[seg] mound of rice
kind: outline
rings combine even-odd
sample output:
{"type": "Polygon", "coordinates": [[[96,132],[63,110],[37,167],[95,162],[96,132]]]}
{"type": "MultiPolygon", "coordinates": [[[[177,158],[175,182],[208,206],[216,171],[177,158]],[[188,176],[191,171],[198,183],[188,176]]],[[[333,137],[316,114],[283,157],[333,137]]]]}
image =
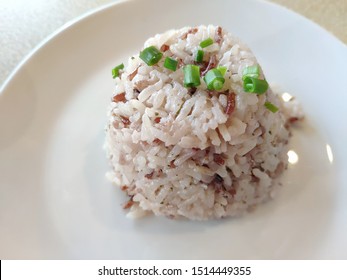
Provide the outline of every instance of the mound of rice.
{"type": "Polygon", "coordinates": [[[211,26],[188,27],[158,35],[146,41],[143,48],[154,46],[163,53],[162,59],[153,66],[148,66],[137,54],[130,58],[126,66],[115,80],[116,87],[109,110],[109,122],[106,129],[106,149],[112,168],[107,177],[130,197],[123,207],[130,209],[129,216],[138,217],[150,212],[172,218],[185,217],[190,219],[199,220],[239,215],[272,197],[275,191],[280,185],[279,178],[287,166],[287,154],[290,135],[290,120],[296,120],[284,106],[282,101],[270,88],[262,95],[244,92],[242,76],[244,68],[259,64],[251,51],[237,39],[220,27],[211,26]],[[188,64],[200,65],[201,77],[210,69],[219,66],[226,66],[225,81],[222,89],[217,91],[208,90],[202,77],[200,86],[193,88],[188,88],[183,85],[184,75],[182,68],[188,64]],[[204,61],[200,63],[195,62],[197,51],[202,48],[198,45],[207,38],[213,38],[213,44],[203,49],[204,53],[204,61]],[[163,67],[165,57],[170,57],[179,62],[176,72],[163,67]],[[275,113],[264,107],[265,102],[270,102],[280,109],[275,113]]]}

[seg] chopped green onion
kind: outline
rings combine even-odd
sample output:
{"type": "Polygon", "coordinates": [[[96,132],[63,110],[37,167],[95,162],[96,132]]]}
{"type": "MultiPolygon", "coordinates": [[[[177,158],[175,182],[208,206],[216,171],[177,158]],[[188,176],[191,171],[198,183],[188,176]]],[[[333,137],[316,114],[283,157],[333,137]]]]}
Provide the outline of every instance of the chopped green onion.
{"type": "Polygon", "coordinates": [[[166,57],[165,61],[164,62],[164,67],[170,70],[175,71],[176,71],[177,67],[178,61],[169,57],[166,57]]]}
{"type": "Polygon", "coordinates": [[[224,76],[227,70],[227,67],[223,66],[220,66],[216,68],[221,72],[222,76],[224,76]]]}
{"type": "Polygon", "coordinates": [[[204,51],[202,50],[198,50],[197,53],[196,58],[196,62],[202,63],[201,62],[203,61],[204,51]]]}
{"type": "Polygon", "coordinates": [[[209,90],[221,90],[224,84],[225,80],[221,72],[216,68],[209,70],[204,77],[204,80],[209,90]]]}
{"type": "Polygon", "coordinates": [[[184,77],[184,86],[187,87],[196,87],[200,85],[200,67],[196,65],[189,64],[183,67],[184,77]]]}
{"type": "Polygon", "coordinates": [[[149,47],[148,47],[141,52],[140,53],[139,57],[149,66],[151,66],[159,62],[163,55],[156,47],[152,46],[151,46],[149,47]]]}
{"type": "Polygon", "coordinates": [[[264,106],[270,111],[273,113],[276,113],[279,109],[279,108],[270,102],[265,102],[264,106]]]}
{"type": "Polygon", "coordinates": [[[268,84],[266,80],[262,80],[255,78],[246,76],[243,81],[243,83],[244,91],[247,92],[252,93],[261,94],[265,93],[268,88],[268,84]]]}
{"type": "Polygon", "coordinates": [[[210,38],[209,38],[205,40],[200,43],[200,47],[203,48],[205,48],[213,44],[213,40],[210,38]]]}
{"type": "Polygon", "coordinates": [[[260,73],[260,69],[258,65],[254,65],[254,66],[245,67],[243,71],[243,75],[242,79],[244,80],[247,77],[259,78],[260,73]]]}
{"type": "Polygon", "coordinates": [[[119,76],[119,70],[124,69],[124,65],[123,63],[119,65],[112,69],[112,73],[113,79],[114,79],[119,76]]]}

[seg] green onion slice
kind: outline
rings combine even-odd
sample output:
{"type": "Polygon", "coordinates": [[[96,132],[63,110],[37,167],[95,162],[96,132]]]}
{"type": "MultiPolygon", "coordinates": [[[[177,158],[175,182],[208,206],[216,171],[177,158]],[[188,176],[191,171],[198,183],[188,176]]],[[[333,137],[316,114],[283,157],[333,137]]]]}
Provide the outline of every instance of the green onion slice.
{"type": "Polygon", "coordinates": [[[178,61],[169,57],[166,57],[165,61],[164,62],[164,67],[170,70],[175,71],[176,71],[177,67],[178,61]]]}
{"type": "Polygon", "coordinates": [[[141,52],[140,53],[139,57],[149,66],[151,66],[159,62],[163,55],[156,47],[152,46],[146,48],[141,52]]]}
{"type": "Polygon", "coordinates": [[[260,69],[258,65],[254,65],[254,66],[245,67],[243,71],[243,75],[242,79],[244,80],[247,77],[259,78],[260,73],[260,69]]]}
{"type": "Polygon", "coordinates": [[[270,111],[273,113],[276,113],[279,109],[279,108],[270,102],[265,102],[264,106],[270,111]]]}
{"type": "Polygon", "coordinates": [[[119,70],[124,69],[124,65],[123,63],[119,65],[112,69],[112,73],[113,79],[114,79],[119,76],[119,70]]]}
{"type": "Polygon", "coordinates": [[[209,70],[204,77],[204,80],[209,90],[221,90],[224,84],[225,80],[221,72],[216,68],[209,70]]]}
{"type": "Polygon", "coordinates": [[[211,38],[207,38],[207,39],[201,42],[200,45],[201,48],[205,48],[213,44],[213,40],[211,38]]]}
{"type": "Polygon", "coordinates": [[[187,87],[196,87],[200,85],[200,67],[196,65],[189,64],[183,67],[184,77],[184,86],[187,87]]]}
{"type": "Polygon", "coordinates": [[[196,62],[202,63],[201,62],[203,61],[204,51],[202,50],[198,50],[196,56],[196,62]]]}
{"type": "Polygon", "coordinates": [[[266,92],[269,86],[266,80],[262,80],[255,78],[247,76],[246,76],[243,81],[243,85],[245,93],[246,92],[260,94],[262,94],[266,92]]]}
{"type": "Polygon", "coordinates": [[[222,76],[224,76],[227,70],[227,67],[223,66],[220,66],[216,68],[221,72],[222,76]]]}

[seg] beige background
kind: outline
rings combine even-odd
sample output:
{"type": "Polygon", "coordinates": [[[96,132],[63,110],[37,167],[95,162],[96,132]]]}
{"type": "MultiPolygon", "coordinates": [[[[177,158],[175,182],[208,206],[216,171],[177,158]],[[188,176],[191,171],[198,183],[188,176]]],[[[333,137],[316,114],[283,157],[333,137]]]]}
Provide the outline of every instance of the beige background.
{"type": "MultiPolygon", "coordinates": [[[[102,5],[107,3],[116,2],[116,0],[29,0],[0,0],[0,86],[22,59],[41,41],[50,34],[67,22],[82,14],[102,5]]],[[[303,15],[319,24],[332,33],[342,41],[347,44],[347,0],[268,0],[289,8],[303,15]]]]}
{"type": "Polygon", "coordinates": [[[269,0],[270,2],[274,2],[291,9],[303,15],[308,18],[317,23],[332,33],[347,45],[347,0],[269,0]]]}

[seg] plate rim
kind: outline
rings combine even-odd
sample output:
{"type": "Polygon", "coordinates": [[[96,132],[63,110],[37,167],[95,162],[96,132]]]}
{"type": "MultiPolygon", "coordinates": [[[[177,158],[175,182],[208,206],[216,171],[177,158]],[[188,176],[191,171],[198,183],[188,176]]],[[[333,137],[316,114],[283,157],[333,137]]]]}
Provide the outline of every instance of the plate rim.
{"type": "MultiPolygon", "coordinates": [[[[59,35],[65,32],[71,28],[75,27],[81,22],[87,19],[92,16],[103,12],[116,6],[125,4],[129,2],[143,1],[145,0],[117,0],[111,3],[103,4],[96,8],[94,8],[70,20],[65,23],[60,27],[46,37],[41,41],[26,55],[22,59],[6,78],[0,87],[0,96],[5,92],[9,85],[23,66],[31,60],[38,52],[59,35]]],[[[342,47],[347,51],[347,46],[340,38],[336,37],[333,33],[317,23],[301,14],[289,8],[279,4],[280,3],[271,2],[267,0],[245,0],[248,1],[257,1],[265,5],[268,5],[276,7],[276,9],[281,9],[287,13],[300,18],[300,20],[304,20],[308,24],[317,29],[321,32],[324,32],[326,36],[329,36],[331,40],[334,40],[342,47]]],[[[183,0],[175,0],[178,1],[185,1],[183,0]]]]}

